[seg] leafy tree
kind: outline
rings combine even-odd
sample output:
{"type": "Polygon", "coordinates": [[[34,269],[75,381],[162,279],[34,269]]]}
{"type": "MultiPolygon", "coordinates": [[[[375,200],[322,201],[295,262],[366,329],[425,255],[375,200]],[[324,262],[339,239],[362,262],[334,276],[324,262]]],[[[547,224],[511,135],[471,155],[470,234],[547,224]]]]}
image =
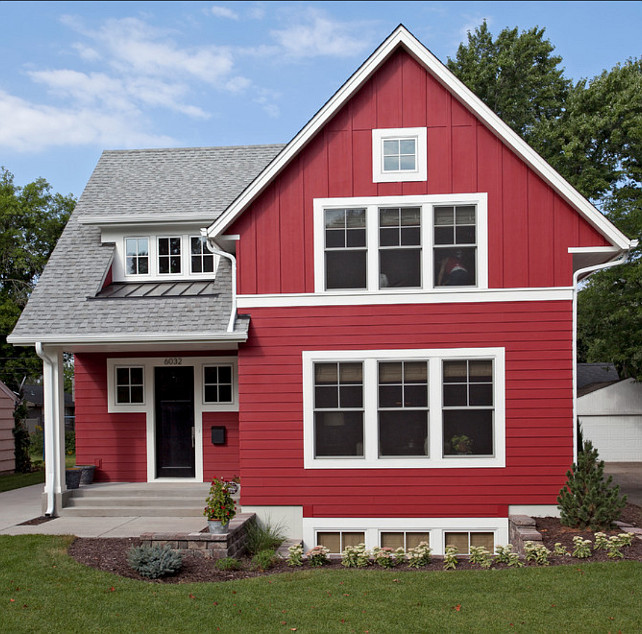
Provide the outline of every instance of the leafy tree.
{"type": "Polygon", "coordinates": [[[49,257],[76,202],[74,197],[52,193],[49,183],[41,178],[22,187],[15,185],[13,175],[2,166],[0,173],[0,377],[10,388],[17,390],[25,376],[35,377],[41,374],[41,362],[32,349],[16,348],[6,342],[6,337],[13,329],[43,268],[49,257]]]}
{"type": "MultiPolygon", "coordinates": [[[[534,28],[518,34],[517,29],[504,29],[494,40],[485,22],[468,36],[468,42],[460,45],[455,60],[448,60],[448,67],[490,107],[521,135],[565,178],[604,213],[623,233],[633,238],[642,238],[642,60],[630,60],[590,80],[583,79],[574,84],[565,79],[560,68],[561,58],[553,55],[554,47],[544,37],[544,29],[534,28]]],[[[639,248],[632,253],[628,264],[594,274],[579,294],[578,329],[578,361],[613,361],[623,377],[632,376],[642,380],[642,321],[639,316],[642,303],[642,253],[639,248]]]]}

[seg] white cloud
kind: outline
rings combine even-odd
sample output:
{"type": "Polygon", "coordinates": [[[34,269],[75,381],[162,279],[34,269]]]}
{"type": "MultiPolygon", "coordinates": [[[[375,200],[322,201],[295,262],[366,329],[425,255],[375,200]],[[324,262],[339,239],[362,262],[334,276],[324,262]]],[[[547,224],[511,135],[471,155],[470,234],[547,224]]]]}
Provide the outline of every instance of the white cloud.
{"type": "Polygon", "coordinates": [[[209,8],[209,12],[216,17],[227,18],[227,19],[238,20],[239,18],[238,14],[232,10],[226,7],[215,5],[209,8]]]}
{"type": "Polygon", "coordinates": [[[353,23],[335,21],[316,9],[309,9],[298,21],[281,30],[272,30],[270,33],[288,56],[299,58],[322,56],[341,57],[351,56],[360,53],[369,47],[369,40],[363,36],[363,23],[353,23]]]}
{"type": "Polygon", "coordinates": [[[123,147],[127,148],[177,145],[176,140],[168,136],[145,133],[140,118],[129,115],[102,112],[91,108],[61,108],[30,103],[24,100],[0,91],[0,120],[4,121],[0,129],[0,147],[25,152],[37,152],[56,146],[96,145],[100,147],[123,147]]]}

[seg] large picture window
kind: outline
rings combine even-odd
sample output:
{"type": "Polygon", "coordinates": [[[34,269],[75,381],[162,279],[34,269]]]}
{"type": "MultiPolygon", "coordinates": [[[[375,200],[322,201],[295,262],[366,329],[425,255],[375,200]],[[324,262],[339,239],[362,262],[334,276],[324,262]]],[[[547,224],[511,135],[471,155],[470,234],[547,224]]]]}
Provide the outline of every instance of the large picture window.
{"type": "Polygon", "coordinates": [[[488,287],[487,225],[486,194],[459,194],[451,197],[447,204],[444,196],[413,196],[328,199],[316,199],[314,203],[315,225],[315,288],[317,292],[352,292],[356,293],[437,291],[445,293],[459,290],[484,289],[488,287]]]}
{"type": "Polygon", "coordinates": [[[504,348],[475,348],[469,349],[339,351],[303,352],[304,409],[304,459],[306,468],[408,468],[505,466],[504,348]]]}

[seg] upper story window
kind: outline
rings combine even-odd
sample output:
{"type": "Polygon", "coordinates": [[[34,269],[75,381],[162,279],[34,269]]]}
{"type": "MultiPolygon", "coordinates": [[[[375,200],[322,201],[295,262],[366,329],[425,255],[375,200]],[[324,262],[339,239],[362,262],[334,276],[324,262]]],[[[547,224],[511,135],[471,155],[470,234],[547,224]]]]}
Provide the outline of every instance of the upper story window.
{"type": "Polygon", "coordinates": [[[126,260],[126,273],[129,275],[147,275],[149,272],[149,240],[147,237],[141,238],[132,237],[134,238],[127,238],[125,242],[126,260]]]}
{"type": "Polygon", "coordinates": [[[176,274],[181,274],[181,237],[158,237],[158,271],[159,275],[176,274]]]}
{"type": "Polygon", "coordinates": [[[212,273],[214,270],[214,254],[207,249],[207,242],[203,237],[200,236],[196,237],[190,237],[190,255],[191,273],[212,273]]]}
{"type": "Polygon", "coordinates": [[[405,290],[410,292],[470,288],[487,288],[487,255],[486,194],[452,195],[445,205],[444,196],[416,196],[321,199],[314,200],[315,218],[315,287],[317,292],[338,291],[371,292],[405,290]]]}
{"type": "Polygon", "coordinates": [[[388,129],[376,129],[372,130],[373,182],[389,182],[422,181],[427,180],[427,128],[392,128],[388,129]]]}

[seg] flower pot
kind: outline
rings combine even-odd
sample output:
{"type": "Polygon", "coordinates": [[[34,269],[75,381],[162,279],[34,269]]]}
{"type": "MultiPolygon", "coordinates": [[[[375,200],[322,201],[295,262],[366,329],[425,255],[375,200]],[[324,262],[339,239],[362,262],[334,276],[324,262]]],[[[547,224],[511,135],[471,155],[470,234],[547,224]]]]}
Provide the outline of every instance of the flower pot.
{"type": "Polygon", "coordinates": [[[81,478],[83,473],[82,468],[71,468],[65,470],[65,480],[67,489],[75,489],[79,488],[81,478]]]}
{"type": "Polygon", "coordinates": [[[78,468],[82,469],[82,473],[80,481],[80,485],[85,485],[92,484],[94,477],[95,465],[77,465],[77,469],[78,468]]]}
{"type": "Polygon", "coordinates": [[[224,524],[219,520],[208,520],[208,527],[209,533],[216,534],[223,534],[228,532],[229,522],[224,524]]]}

